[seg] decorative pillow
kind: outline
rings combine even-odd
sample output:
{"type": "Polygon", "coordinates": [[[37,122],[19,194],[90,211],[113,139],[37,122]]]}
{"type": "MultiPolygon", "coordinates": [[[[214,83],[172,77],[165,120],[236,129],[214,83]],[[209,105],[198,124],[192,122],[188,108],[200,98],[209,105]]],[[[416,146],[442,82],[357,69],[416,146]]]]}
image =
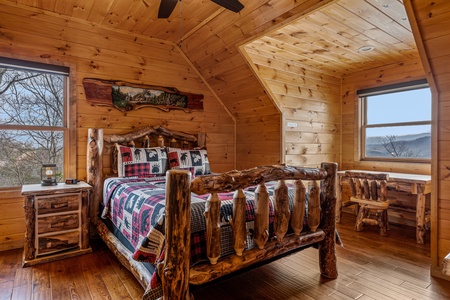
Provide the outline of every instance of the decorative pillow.
{"type": "Polygon", "coordinates": [[[169,146],[168,150],[169,165],[171,169],[194,169],[193,176],[201,175],[210,174],[210,167],[206,150],[188,150],[176,148],[170,148],[169,146]]]}
{"type": "Polygon", "coordinates": [[[152,148],[136,148],[115,144],[118,152],[118,177],[136,177],[140,178],[160,176],[164,176],[168,168],[167,152],[165,148],[156,147],[152,148]]]}

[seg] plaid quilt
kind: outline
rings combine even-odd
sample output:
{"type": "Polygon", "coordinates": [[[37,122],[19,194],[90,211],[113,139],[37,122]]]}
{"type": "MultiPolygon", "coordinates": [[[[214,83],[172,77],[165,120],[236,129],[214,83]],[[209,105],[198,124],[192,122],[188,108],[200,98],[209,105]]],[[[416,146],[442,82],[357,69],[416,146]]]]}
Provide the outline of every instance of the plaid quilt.
{"type": "MultiPolygon", "coordinates": [[[[102,218],[109,218],[115,226],[128,241],[132,245],[134,253],[133,258],[140,261],[155,263],[163,252],[164,240],[165,186],[164,176],[154,178],[110,178],[105,181],[104,190],[104,209],[102,213],[102,218]]],[[[208,260],[206,253],[206,222],[203,214],[208,195],[201,195],[191,194],[191,261],[192,265],[208,260]]],[[[232,201],[234,192],[218,194],[221,201],[221,235],[222,257],[234,253],[233,244],[233,235],[229,220],[232,215],[232,201]]],[[[257,187],[251,187],[244,190],[247,200],[246,216],[247,220],[247,249],[254,248],[253,236],[254,214],[254,191],[257,187]]],[[[145,298],[152,299],[148,294],[155,293],[155,298],[161,291],[157,287],[159,283],[157,278],[153,276],[150,286],[154,291],[147,291],[145,298]]],[[[271,200],[269,206],[269,235],[273,237],[273,226],[274,212],[271,200]]],[[[266,184],[269,193],[272,197],[276,182],[266,184]]],[[[292,211],[293,188],[288,184],[289,190],[290,208],[292,211]]],[[[303,231],[309,230],[305,218],[303,231]]]]}

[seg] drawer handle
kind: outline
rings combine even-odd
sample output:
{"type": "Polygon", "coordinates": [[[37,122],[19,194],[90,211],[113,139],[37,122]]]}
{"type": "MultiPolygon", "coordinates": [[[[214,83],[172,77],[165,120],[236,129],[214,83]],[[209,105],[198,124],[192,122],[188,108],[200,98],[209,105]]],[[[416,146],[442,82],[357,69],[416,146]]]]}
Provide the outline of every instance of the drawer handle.
{"type": "Polygon", "coordinates": [[[63,203],[52,203],[51,206],[52,209],[56,209],[65,208],[69,207],[70,204],[70,200],[69,202],[63,203]]]}

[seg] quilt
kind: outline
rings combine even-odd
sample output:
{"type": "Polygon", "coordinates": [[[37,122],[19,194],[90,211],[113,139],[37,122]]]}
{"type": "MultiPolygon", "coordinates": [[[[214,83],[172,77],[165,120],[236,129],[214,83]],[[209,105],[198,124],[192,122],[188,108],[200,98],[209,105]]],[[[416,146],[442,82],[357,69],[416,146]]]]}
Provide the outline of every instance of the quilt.
{"type": "MultiPolygon", "coordinates": [[[[163,253],[164,239],[165,177],[155,177],[153,178],[110,178],[105,181],[102,218],[109,218],[116,228],[132,247],[133,258],[139,261],[155,263],[163,253]]],[[[191,199],[191,266],[208,260],[206,253],[206,222],[203,215],[205,208],[206,201],[209,195],[197,195],[192,192],[191,199]]],[[[232,201],[234,192],[218,194],[221,204],[220,218],[221,222],[221,235],[222,257],[234,253],[233,244],[233,234],[229,221],[232,215],[232,201]]],[[[253,235],[255,186],[244,190],[247,200],[246,215],[247,237],[247,249],[254,248],[253,235]]],[[[274,237],[273,227],[274,211],[272,201],[269,201],[269,236],[274,237]]],[[[160,289],[156,288],[159,280],[153,276],[150,286],[153,292],[146,291],[146,299],[153,299],[147,294],[160,294],[160,289]]],[[[271,200],[277,182],[271,182],[266,184],[271,200]]],[[[292,185],[288,185],[288,192],[290,200],[290,210],[292,211],[294,193],[292,185]]],[[[305,218],[303,230],[308,231],[307,221],[305,218]]]]}

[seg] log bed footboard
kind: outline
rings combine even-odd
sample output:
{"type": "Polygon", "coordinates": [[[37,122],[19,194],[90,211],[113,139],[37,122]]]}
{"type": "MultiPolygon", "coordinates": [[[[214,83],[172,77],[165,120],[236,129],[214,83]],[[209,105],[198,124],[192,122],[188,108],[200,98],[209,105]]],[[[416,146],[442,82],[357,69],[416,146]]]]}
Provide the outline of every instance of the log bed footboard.
{"type": "MultiPolygon", "coordinates": [[[[200,176],[191,181],[191,172],[183,170],[168,170],[166,176],[165,259],[156,267],[162,283],[163,299],[190,299],[189,284],[202,284],[233,272],[312,244],[318,244],[320,273],[327,278],[337,278],[335,246],[336,242],[335,227],[336,183],[337,163],[323,163],[320,168],[306,168],[277,165],[258,167],[241,171],[232,171],[224,173],[200,176]],[[190,267],[190,214],[191,192],[198,194],[209,194],[205,207],[207,254],[211,262],[190,267]],[[233,202],[233,212],[230,223],[233,232],[235,254],[221,258],[220,239],[220,202],[217,193],[235,191],[233,202]],[[255,202],[254,240],[257,247],[245,250],[246,224],[246,199],[242,189],[256,185],[255,202]],[[275,188],[273,197],[275,237],[269,239],[269,196],[264,182],[270,181],[279,181],[275,188]],[[289,209],[288,189],[285,180],[293,180],[294,196],[292,213],[289,209]],[[306,200],[308,196],[308,226],[310,231],[302,232],[306,200]],[[288,228],[292,228],[293,234],[287,234],[288,228]],[[308,180],[308,189],[302,183],[308,180]]],[[[103,175],[102,164],[104,143],[115,139],[130,143],[129,136],[135,137],[135,134],[104,136],[102,129],[89,129],[87,159],[88,182],[94,186],[91,207],[91,220],[97,232],[123,265],[130,270],[144,288],[149,285],[151,274],[143,264],[132,259],[132,253],[122,245],[98,217],[98,205],[102,201],[103,175]]],[[[139,137],[148,133],[164,134],[170,137],[172,133],[166,129],[149,127],[139,131],[139,137]]],[[[176,136],[181,136],[193,141],[193,136],[177,132],[176,136]]]]}
{"type": "MultiPolygon", "coordinates": [[[[164,299],[187,299],[189,295],[189,284],[202,284],[217,278],[291,251],[300,247],[318,243],[319,249],[319,262],[321,274],[329,278],[337,278],[337,264],[335,250],[335,219],[336,191],[335,187],[337,168],[337,163],[323,163],[321,169],[315,168],[302,168],[278,165],[258,167],[242,171],[233,171],[221,174],[196,177],[189,186],[190,176],[189,171],[171,170],[167,171],[166,204],[166,234],[166,249],[164,261],[158,267],[158,271],[163,283],[164,299]],[[246,250],[240,255],[240,249],[236,250],[236,254],[228,256],[218,261],[220,254],[220,201],[218,201],[217,193],[236,190],[235,199],[239,197],[239,190],[259,183],[255,196],[255,231],[254,238],[258,238],[257,232],[266,232],[264,240],[260,241],[257,248],[246,250]],[[273,239],[268,242],[268,218],[269,204],[264,194],[264,207],[258,205],[266,181],[281,180],[274,193],[274,205],[275,209],[281,197],[287,199],[287,188],[283,180],[296,180],[296,188],[301,180],[314,180],[309,193],[308,208],[308,224],[310,228],[310,232],[297,235],[284,236],[288,228],[287,223],[284,227],[283,239],[273,239]],[[211,193],[207,203],[205,210],[207,239],[207,253],[211,263],[192,267],[189,266],[190,233],[190,223],[184,220],[190,220],[190,210],[186,209],[190,204],[190,192],[201,194],[211,193]],[[266,222],[259,222],[258,218],[262,209],[266,222]],[[321,180],[321,196],[314,181],[321,180]],[[177,220],[173,215],[177,214],[182,220],[177,220]],[[278,191],[285,188],[284,192],[278,191]],[[217,202],[212,204],[208,202],[217,202]]],[[[237,222],[236,217],[244,215],[235,211],[241,208],[245,210],[244,206],[233,207],[233,223],[237,222]]],[[[282,218],[283,211],[275,210],[275,219],[282,218]]],[[[307,199],[294,199],[294,205],[303,202],[307,199]]],[[[236,239],[245,238],[236,233],[234,237],[236,246],[236,239]]],[[[275,220],[274,227],[277,233],[277,224],[275,220]]],[[[237,227],[232,225],[233,230],[238,231],[237,227]]],[[[283,222],[289,222],[289,218],[285,218],[283,222]]]]}

